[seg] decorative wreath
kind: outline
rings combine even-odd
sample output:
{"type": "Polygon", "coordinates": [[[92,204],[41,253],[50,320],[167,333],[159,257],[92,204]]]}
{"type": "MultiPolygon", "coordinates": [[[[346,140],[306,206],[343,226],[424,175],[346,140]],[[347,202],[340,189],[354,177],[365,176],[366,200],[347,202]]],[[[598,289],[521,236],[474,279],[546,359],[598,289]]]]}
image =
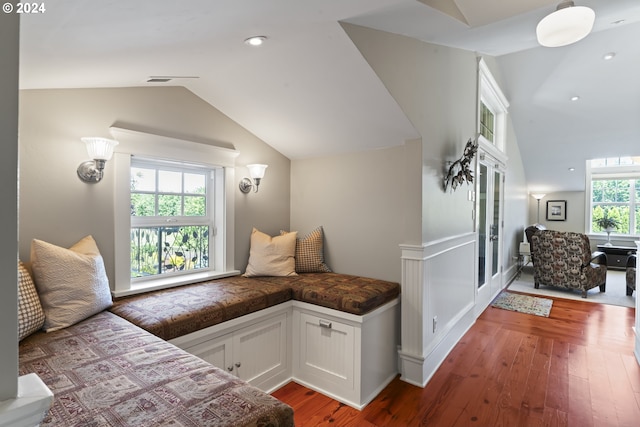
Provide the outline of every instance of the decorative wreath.
{"type": "Polygon", "coordinates": [[[451,164],[448,170],[448,172],[443,182],[445,192],[450,185],[452,191],[464,182],[473,183],[472,160],[476,153],[478,148],[477,140],[469,139],[464,149],[463,156],[451,164]]]}

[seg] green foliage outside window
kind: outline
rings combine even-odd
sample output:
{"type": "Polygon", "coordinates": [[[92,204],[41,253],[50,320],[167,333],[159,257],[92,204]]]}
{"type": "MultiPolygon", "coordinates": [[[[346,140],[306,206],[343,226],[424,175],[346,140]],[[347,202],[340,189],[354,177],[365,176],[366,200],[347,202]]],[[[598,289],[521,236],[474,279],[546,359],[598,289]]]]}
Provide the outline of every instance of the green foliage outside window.
{"type": "Polygon", "coordinates": [[[140,227],[131,229],[131,278],[174,272],[204,268],[209,267],[209,226],[183,226],[181,227],[140,227]]]}
{"type": "MultiPolygon", "coordinates": [[[[593,232],[606,232],[598,223],[598,221],[606,216],[615,220],[618,225],[613,232],[624,234],[630,234],[631,210],[630,201],[632,180],[622,179],[620,180],[594,180],[592,183],[592,221],[591,228],[593,232]]],[[[637,235],[639,226],[638,219],[638,215],[639,211],[636,207],[635,217],[635,232],[637,235]]]]}

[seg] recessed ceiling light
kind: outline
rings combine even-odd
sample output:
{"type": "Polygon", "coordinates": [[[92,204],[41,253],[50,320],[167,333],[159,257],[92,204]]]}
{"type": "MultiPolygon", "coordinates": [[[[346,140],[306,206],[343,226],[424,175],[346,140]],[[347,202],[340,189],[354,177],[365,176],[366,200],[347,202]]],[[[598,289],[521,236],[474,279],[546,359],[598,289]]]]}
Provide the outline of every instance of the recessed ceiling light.
{"type": "Polygon", "coordinates": [[[573,96],[569,99],[572,101],[577,101],[581,98],[578,96],[573,96]]]}
{"type": "Polygon", "coordinates": [[[267,40],[267,36],[253,36],[244,40],[244,43],[250,46],[252,46],[256,47],[261,45],[267,40]]]}
{"type": "Polygon", "coordinates": [[[617,20],[612,23],[612,24],[617,25],[624,23],[626,21],[623,19],[619,19],[621,20],[617,20]]]}
{"type": "Polygon", "coordinates": [[[575,168],[574,167],[570,167],[567,169],[571,172],[574,172],[575,170],[575,168]]]}
{"type": "Polygon", "coordinates": [[[613,59],[616,55],[616,53],[614,52],[608,52],[610,53],[606,53],[603,57],[604,60],[609,60],[613,59]]]}

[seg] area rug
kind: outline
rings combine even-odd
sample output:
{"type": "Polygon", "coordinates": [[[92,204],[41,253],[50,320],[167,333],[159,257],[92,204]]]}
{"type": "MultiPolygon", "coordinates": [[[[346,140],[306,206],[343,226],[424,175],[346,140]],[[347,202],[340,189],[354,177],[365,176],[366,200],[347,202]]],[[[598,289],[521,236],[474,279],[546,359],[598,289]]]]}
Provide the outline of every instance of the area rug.
{"type": "Polygon", "coordinates": [[[600,292],[599,286],[587,291],[587,298],[582,298],[581,291],[556,287],[541,285],[539,289],[534,288],[532,268],[526,268],[520,277],[512,282],[508,287],[509,291],[531,294],[538,297],[549,297],[571,299],[584,302],[595,303],[600,303],[635,308],[636,302],[636,292],[631,296],[626,296],[626,288],[625,271],[617,271],[610,268],[607,272],[607,281],[606,292],[600,292]]]}
{"type": "Polygon", "coordinates": [[[492,304],[492,306],[497,308],[545,317],[549,317],[550,312],[553,302],[551,299],[535,297],[531,296],[512,293],[503,290],[496,298],[492,304]]]}

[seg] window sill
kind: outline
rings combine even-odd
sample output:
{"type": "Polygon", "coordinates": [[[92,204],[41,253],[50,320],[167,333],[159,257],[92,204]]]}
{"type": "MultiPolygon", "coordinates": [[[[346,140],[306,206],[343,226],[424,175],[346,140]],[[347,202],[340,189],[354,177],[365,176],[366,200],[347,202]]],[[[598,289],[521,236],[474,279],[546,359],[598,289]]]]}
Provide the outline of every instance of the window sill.
{"type": "Polygon", "coordinates": [[[233,270],[223,272],[215,271],[211,271],[180,276],[176,276],[164,278],[159,278],[145,281],[141,283],[132,284],[130,289],[121,291],[112,291],[112,296],[116,298],[126,296],[175,287],[191,284],[208,280],[234,276],[239,274],[240,270],[233,270]]]}

